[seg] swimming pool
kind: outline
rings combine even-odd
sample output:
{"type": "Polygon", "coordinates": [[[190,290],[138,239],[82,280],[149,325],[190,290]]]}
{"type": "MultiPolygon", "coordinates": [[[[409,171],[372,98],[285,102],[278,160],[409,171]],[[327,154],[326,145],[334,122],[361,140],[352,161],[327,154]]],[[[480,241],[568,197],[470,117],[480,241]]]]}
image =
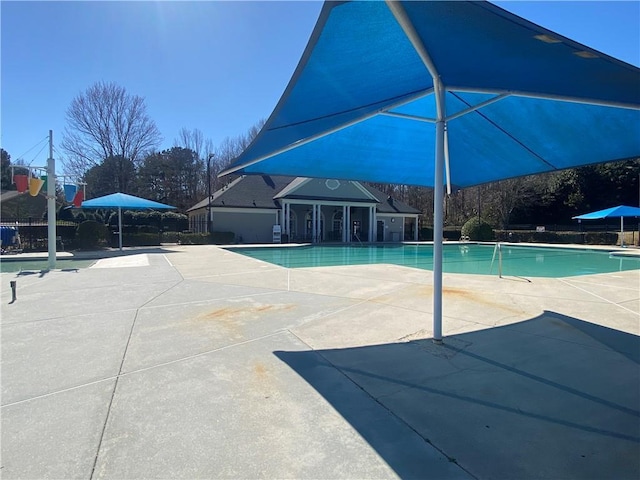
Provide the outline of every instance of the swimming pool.
{"type": "MultiPolygon", "coordinates": [[[[428,270],[433,270],[433,245],[377,245],[375,246],[325,246],[228,248],[227,250],[271,263],[289,268],[374,264],[392,264],[428,270]]],[[[502,274],[506,276],[551,277],[553,278],[640,269],[640,257],[621,257],[613,256],[607,251],[597,250],[501,245],[502,255],[502,274]]],[[[498,273],[498,255],[494,259],[495,245],[461,244],[443,245],[443,271],[449,273],[459,273],[489,275],[498,273]]]]}
{"type": "MultiPolygon", "coordinates": [[[[22,259],[18,260],[14,259],[0,259],[0,273],[7,273],[25,271],[37,271],[37,272],[49,269],[48,260],[26,260],[22,259]]],[[[56,262],[56,270],[87,268],[97,260],[58,259],[56,262]]]]}

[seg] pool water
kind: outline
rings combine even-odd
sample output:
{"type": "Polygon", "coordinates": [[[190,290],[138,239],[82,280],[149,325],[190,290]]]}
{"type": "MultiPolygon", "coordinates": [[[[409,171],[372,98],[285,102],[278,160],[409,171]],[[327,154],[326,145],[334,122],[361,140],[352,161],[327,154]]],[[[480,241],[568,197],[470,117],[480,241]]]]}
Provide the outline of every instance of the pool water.
{"type": "MultiPolygon", "coordinates": [[[[428,270],[433,270],[433,245],[386,245],[384,246],[319,246],[285,247],[228,248],[230,251],[289,268],[374,264],[392,264],[428,270]]],[[[506,276],[547,277],[553,278],[640,269],[640,257],[612,256],[609,251],[547,247],[502,246],[502,274],[506,276]]],[[[460,244],[443,245],[443,271],[449,273],[492,275],[498,275],[498,256],[494,245],[460,244]]]]}
{"type": "MultiPolygon", "coordinates": [[[[48,260],[5,260],[0,257],[0,272],[5,273],[25,271],[35,271],[37,272],[49,269],[48,260]]],[[[55,270],[59,270],[87,268],[95,262],[95,260],[79,260],[65,259],[63,260],[56,260],[56,265],[55,270]]]]}

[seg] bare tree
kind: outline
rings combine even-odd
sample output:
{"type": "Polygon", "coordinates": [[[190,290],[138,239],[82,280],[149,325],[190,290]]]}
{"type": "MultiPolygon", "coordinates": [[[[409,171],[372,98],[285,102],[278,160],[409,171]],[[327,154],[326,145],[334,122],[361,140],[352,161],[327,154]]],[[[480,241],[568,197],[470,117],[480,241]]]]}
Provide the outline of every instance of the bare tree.
{"type": "Polygon", "coordinates": [[[174,146],[188,149],[196,153],[198,159],[203,160],[206,154],[204,150],[206,147],[203,133],[198,129],[189,130],[186,128],[182,128],[178,133],[178,137],[174,141],[174,146]]]}
{"type": "Polygon", "coordinates": [[[67,125],[64,132],[61,146],[68,156],[64,165],[75,174],[82,175],[89,168],[99,165],[107,158],[119,158],[131,161],[136,165],[145,153],[154,149],[158,146],[162,138],[160,133],[154,122],[147,115],[145,102],[143,97],[128,94],[124,88],[112,83],[98,82],[74,98],[66,113],[67,125]]]}
{"type": "Polygon", "coordinates": [[[215,150],[210,153],[215,160],[211,165],[211,169],[212,181],[214,186],[213,191],[230,181],[235,177],[231,176],[223,178],[218,178],[219,173],[231,165],[236,158],[246,149],[258,134],[265,123],[265,119],[261,119],[255,124],[245,133],[233,138],[227,137],[221,142],[215,150]]]}

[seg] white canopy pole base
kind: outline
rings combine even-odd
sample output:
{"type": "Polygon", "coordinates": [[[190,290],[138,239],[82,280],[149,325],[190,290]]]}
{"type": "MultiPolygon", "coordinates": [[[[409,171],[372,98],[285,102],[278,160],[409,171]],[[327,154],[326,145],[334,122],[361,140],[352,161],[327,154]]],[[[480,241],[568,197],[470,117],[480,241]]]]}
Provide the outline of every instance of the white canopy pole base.
{"type": "Polygon", "coordinates": [[[438,120],[436,124],[436,140],[434,183],[434,232],[433,255],[433,343],[442,344],[442,272],[443,250],[443,208],[444,188],[443,181],[445,157],[445,120],[444,89],[440,83],[436,82],[435,93],[437,97],[438,111],[438,120]]]}

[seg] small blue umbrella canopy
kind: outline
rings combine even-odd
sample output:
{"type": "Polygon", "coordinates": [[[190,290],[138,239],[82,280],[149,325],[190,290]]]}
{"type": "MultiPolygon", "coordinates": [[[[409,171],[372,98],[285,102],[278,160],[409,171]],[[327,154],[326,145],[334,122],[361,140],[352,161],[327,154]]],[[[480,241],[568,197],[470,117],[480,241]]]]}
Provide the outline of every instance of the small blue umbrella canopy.
{"type": "Polygon", "coordinates": [[[80,208],[88,208],[95,209],[102,208],[106,209],[113,208],[118,208],[119,234],[119,249],[122,250],[122,209],[176,209],[176,207],[169,205],[149,200],[139,197],[122,193],[112,194],[83,201],[80,208]]]}
{"type": "Polygon", "coordinates": [[[640,217],[640,207],[625,206],[621,205],[621,206],[614,207],[580,215],[572,217],[575,219],[600,219],[614,217],[640,217]]]}
{"type": "Polygon", "coordinates": [[[572,217],[575,219],[582,220],[589,220],[609,218],[616,218],[620,217],[621,231],[621,246],[624,246],[624,217],[640,217],[640,208],[638,207],[626,206],[622,205],[618,206],[572,217]]]}
{"type": "Polygon", "coordinates": [[[465,187],[517,177],[640,156],[640,69],[583,45],[483,1],[384,1],[326,2],[300,62],[275,109],[255,139],[224,173],[288,175],[434,187],[434,341],[442,339],[442,250],[444,185],[465,187]]]}

